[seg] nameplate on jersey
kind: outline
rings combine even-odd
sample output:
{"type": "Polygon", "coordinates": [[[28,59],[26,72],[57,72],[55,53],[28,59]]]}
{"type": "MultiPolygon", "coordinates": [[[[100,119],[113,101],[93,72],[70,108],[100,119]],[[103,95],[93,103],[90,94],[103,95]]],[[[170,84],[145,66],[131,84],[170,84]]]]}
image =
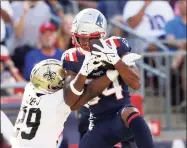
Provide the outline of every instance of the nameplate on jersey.
{"type": "Polygon", "coordinates": [[[33,106],[38,106],[40,102],[40,98],[34,97],[29,97],[26,102],[28,105],[33,106]]]}

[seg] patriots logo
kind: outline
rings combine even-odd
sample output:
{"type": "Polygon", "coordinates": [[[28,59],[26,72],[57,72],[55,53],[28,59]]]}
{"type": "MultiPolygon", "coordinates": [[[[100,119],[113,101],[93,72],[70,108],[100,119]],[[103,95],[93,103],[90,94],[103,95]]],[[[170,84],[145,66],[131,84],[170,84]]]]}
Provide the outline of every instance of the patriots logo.
{"type": "Polygon", "coordinates": [[[56,73],[56,72],[51,71],[49,67],[47,68],[47,72],[43,74],[43,77],[47,79],[47,81],[53,82],[54,79],[55,81],[56,73]]]}
{"type": "Polygon", "coordinates": [[[103,24],[104,26],[104,21],[102,16],[100,14],[97,19],[96,24],[97,25],[102,28],[104,27],[103,24]]]}

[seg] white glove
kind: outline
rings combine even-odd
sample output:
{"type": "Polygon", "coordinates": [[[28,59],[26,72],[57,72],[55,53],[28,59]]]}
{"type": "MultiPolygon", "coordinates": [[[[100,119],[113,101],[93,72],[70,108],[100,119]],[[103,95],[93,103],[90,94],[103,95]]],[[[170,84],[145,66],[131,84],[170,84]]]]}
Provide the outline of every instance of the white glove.
{"type": "Polygon", "coordinates": [[[127,54],[128,55],[123,56],[122,60],[127,66],[131,66],[135,65],[135,61],[141,58],[141,55],[139,55],[135,53],[131,53],[127,54]]]}
{"type": "Polygon", "coordinates": [[[81,74],[85,76],[87,76],[94,70],[95,70],[103,64],[101,61],[102,61],[102,58],[95,55],[90,55],[92,54],[85,56],[85,58],[81,68],[79,72],[81,74]]]}
{"type": "Polygon", "coordinates": [[[116,46],[113,40],[114,39],[110,39],[111,46],[106,43],[103,39],[100,39],[101,43],[102,43],[103,47],[100,46],[96,44],[93,44],[93,47],[98,48],[96,49],[100,50],[100,52],[96,51],[92,51],[92,54],[95,55],[99,56],[103,59],[102,60],[110,64],[115,65],[120,59],[119,55],[118,57],[116,46]]]}

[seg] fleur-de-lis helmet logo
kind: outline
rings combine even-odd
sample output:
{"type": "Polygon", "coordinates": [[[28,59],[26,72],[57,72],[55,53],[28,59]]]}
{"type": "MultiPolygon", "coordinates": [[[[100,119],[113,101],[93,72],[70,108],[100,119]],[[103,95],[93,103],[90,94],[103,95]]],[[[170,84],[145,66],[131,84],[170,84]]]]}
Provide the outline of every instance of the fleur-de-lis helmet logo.
{"type": "Polygon", "coordinates": [[[53,82],[54,79],[55,81],[56,73],[56,72],[51,71],[51,70],[48,66],[47,71],[47,72],[43,74],[43,77],[47,79],[47,81],[53,82]]]}

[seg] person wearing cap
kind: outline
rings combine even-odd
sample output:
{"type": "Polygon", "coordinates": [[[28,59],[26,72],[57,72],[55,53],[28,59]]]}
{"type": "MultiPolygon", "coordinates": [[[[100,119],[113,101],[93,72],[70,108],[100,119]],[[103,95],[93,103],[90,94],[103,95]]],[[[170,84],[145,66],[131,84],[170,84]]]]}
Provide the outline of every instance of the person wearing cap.
{"type": "Polygon", "coordinates": [[[30,73],[35,64],[43,60],[48,59],[54,59],[61,60],[62,50],[55,48],[56,36],[56,29],[54,25],[55,24],[49,23],[45,23],[42,25],[41,26],[39,30],[40,32],[39,44],[39,48],[33,49],[26,54],[25,59],[23,71],[23,75],[25,79],[29,81],[30,77],[30,73]]]}

